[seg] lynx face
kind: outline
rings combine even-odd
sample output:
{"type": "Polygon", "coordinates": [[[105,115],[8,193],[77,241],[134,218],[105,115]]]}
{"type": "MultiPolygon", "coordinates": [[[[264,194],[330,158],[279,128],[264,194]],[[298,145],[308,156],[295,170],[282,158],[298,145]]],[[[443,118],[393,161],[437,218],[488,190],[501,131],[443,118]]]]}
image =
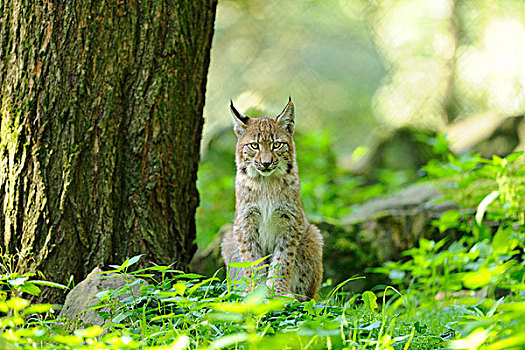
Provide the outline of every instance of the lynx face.
{"type": "Polygon", "coordinates": [[[231,110],[234,121],[234,129],[238,137],[237,145],[236,160],[238,170],[242,173],[252,177],[262,176],[267,177],[273,174],[280,176],[290,172],[292,165],[292,156],[294,153],[294,148],[293,137],[294,125],[293,105],[290,101],[282,113],[275,118],[269,118],[265,117],[253,119],[245,116],[239,112],[231,104],[231,110]]]}

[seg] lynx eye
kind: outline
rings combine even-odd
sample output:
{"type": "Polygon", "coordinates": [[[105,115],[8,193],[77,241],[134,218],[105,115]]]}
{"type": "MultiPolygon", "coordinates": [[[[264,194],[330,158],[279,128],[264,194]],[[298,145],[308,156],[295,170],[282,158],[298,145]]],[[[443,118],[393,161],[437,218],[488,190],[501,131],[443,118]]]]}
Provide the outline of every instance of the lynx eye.
{"type": "Polygon", "coordinates": [[[258,150],[259,148],[259,144],[255,142],[253,142],[249,144],[249,147],[255,150],[258,150]]]}
{"type": "Polygon", "coordinates": [[[272,149],[278,149],[282,147],[283,143],[281,142],[273,142],[272,145],[272,149]]]}

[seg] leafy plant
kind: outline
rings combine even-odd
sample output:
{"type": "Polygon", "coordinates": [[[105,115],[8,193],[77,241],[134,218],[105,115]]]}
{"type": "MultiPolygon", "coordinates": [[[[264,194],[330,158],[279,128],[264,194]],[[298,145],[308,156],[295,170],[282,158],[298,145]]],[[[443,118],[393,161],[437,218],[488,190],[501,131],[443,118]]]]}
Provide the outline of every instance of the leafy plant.
{"type": "Polygon", "coordinates": [[[448,153],[445,161],[433,160],[425,168],[428,174],[438,180],[444,189],[452,189],[449,194],[464,208],[473,205],[476,210],[448,211],[432,223],[441,232],[454,229],[463,234],[459,240],[451,242],[446,238],[437,242],[421,238],[417,247],[405,251],[406,260],[388,263],[373,271],[388,274],[393,283],[401,288],[407,287],[407,293],[413,305],[428,303],[435,307],[441,299],[447,302],[466,296],[477,297],[473,299],[463,299],[465,320],[455,321],[462,338],[451,342],[450,347],[457,349],[491,349],[518,348],[524,344],[524,337],[516,335],[525,328],[519,313],[525,306],[524,291],[525,263],[523,253],[525,249],[524,202],[525,188],[524,184],[525,166],[523,151],[502,158],[495,156],[490,160],[470,155],[458,157],[448,153]],[[469,306],[469,302],[485,295],[479,304],[483,307],[469,306]],[[496,293],[506,294],[496,302],[496,293]],[[482,312],[484,305],[491,305],[486,313],[482,312]]]}
{"type": "Polygon", "coordinates": [[[40,286],[55,287],[53,288],[67,289],[67,286],[41,279],[33,279],[37,275],[41,278],[45,278],[40,272],[34,273],[29,272],[23,273],[17,272],[16,266],[16,262],[25,259],[29,259],[29,256],[21,253],[20,252],[14,255],[3,253],[0,248],[0,301],[4,301],[9,297],[21,296],[24,293],[33,296],[38,296],[41,292],[40,286]]]}
{"type": "Polygon", "coordinates": [[[88,326],[67,332],[68,325],[49,316],[37,318],[33,315],[44,315],[52,309],[51,305],[32,305],[29,301],[16,297],[0,303],[0,311],[8,315],[1,320],[2,332],[0,338],[7,350],[12,344],[18,348],[69,349],[210,349],[233,348],[268,349],[282,348],[305,349],[345,348],[354,349],[400,349],[416,346],[421,349],[439,348],[445,342],[438,335],[412,322],[407,322],[394,313],[397,298],[384,299],[387,293],[383,291],[382,304],[378,304],[376,294],[370,290],[360,295],[350,296],[341,292],[341,287],[352,280],[341,283],[323,298],[302,303],[290,298],[276,298],[269,294],[264,284],[254,274],[254,279],[231,285],[214,277],[208,278],[176,270],[168,266],[157,266],[131,271],[141,257],[137,256],[126,260],[121,266],[112,266],[112,270],[101,273],[101,278],[121,278],[126,282],[122,287],[98,293],[99,303],[92,307],[107,321],[101,326],[88,326]],[[244,297],[246,284],[260,285],[244,297]],[[429,345],[428,337],[440,340],[429,345]]]}

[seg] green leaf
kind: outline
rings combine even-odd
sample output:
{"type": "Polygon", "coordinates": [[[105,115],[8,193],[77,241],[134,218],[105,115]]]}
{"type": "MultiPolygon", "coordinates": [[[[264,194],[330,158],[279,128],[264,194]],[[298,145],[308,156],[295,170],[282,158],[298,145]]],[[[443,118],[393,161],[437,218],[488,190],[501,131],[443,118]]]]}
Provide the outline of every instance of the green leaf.
{"type": "Polygon", "coordinates": [[[218,278],[214,277],[207,279],[200,282],[191,287],[188,291],[188,295],[190,296],[199,288],[206,284],[211,282],[212,281],[218,281],[218,278]]]}
{"type": "Polygon", "coordinates": [[[9,307],[8,307],[6,302],[5,301],[1,301],[3,302],[0,302],[0,312],[7,313],[9,312],[9,307]]]}
{"type": "Polygon", "coordinates": [[[96,297],[100,300],[102,300],[110,297],[111,296],[111,292],[107,290],[105,290],[100,292],[99,292],[95,294],[95,298],[96,297]]]}
{"type": "Polygon", "coordinates": [[[130,259],[129,260],[126,266],[127,267],[129,267],[137,263],[140,259],[142,255],[139,255],[135,256],[130,259]]]}
{"type": "Polygon", "coordinates": [[[103,329],[99,326],[93,326],[86,329],[74,330],[74,334],[80,337],[89,338],[93,338],[98,336],[102,333],[103,329]]]}
{"type": "Polygon", "coordinates": [[[32,328],[19,329],[15,331],[16,335],[28,338],[39,338],[43,337],[46,333],[46,330],[42,328],[38,327],[30,327],[32,328]]]}
{"type": "Polygon", "coordinates": [[[505,303],[500,305],[499,309],[502,311],[507,311],[515,313],[517,313],[525,315],[525,304],[524,302],[518,303],[520,302],[516,302],[514,303],[505,303]]]}
{"type": "Polygon", "coordinates": [[[134,274],[143,272],[147,271],[151,271],[170,272],[177,272],[177,270],[170,270],[170,266],[152,266],[154,267],[149,267],[138,270],[132,273],[134,274]]]}
{"type": "Polygon", "coordinates": [[[211,350],[231,347],[232,346],[239,343],[246,341],[249,339],[249,335],[246,333],[242,332],[240,333],[232,334],[224,336],[214,341],[209,345],[208,349],[211,350]]]}
{"type": "Polygon", "coordinates": [[[514,234],[514,230],[511,228],[504,228],[500,226],[493,238],[492,247],[494,252],[498,253],[499,255],[503,255],[508,253],[512,251],[519,244],[519,240],[517,238],[514,234]]]}
{"type": "Polygon", "coordinates": [[[372,292],[370,291],[366,291],[362,293],[362,298],[365,304],[365,307],[372,313],[377,313],[378,309],[378,305],[376,301],[377,299],[376,295],[372,292]]]}
{"type": "Polygon", "coordinates": [[[17,346],[15,349],[15,346],[3,338],[0,337],[0,348],[6,350],[14,350],[18,348],[17,346]]]}
{"type": "Polygon", "coordinates": [[[20,277],[13,279],[11,279],[7,280],[8,283],[13,286],[18,286],[24,284],[27,280],[28,278],[24,276],[25,277],[20,277]]]}
{"type": "Polygon", "coordinates": [[[303,304],[303,306],[304,310],[308,312],[308,315],[318,316],[320,311],[320,309],[314,308],[315,300],[313,299],[303,304]]]}
{"type": "Polygon", "coordinates": [[[160,315],[156,316],[151,319],[150,322],[152,322],[163,319],[167,319],[171,318],[176,314],[172,313],[168,313],[170,314],[160,315]]]}
{"type": "Polygon", "coordinates": [[[459,225],[462,214],[459,210],[450,210],[445,212],[441,214],[440,220],[434,220],[430,223],[439,229],[440,232],[442,233],[451,228],[455,228],[459,225]]]}
{"type": "Polygon", "coordinates": [[[138,255],[131,258],[126,259],[120,266],[110,266],[116,268],[117,268],[119,272],[133,265],[139,261],[142,255],[138,255]]]}
{"type": "Polygon", "coordinates": [[[52,304],[36,304],[28,307],[24,310],[24,314],[27,315],[31,314],[44,313],[54,308],[54,305],[52,304]]]}
{"type": "Polygon", "coordinates": [[[192,273],[181,273],[183,274],[176,275],[175,278],[178,279],[184,278],[191,279],[198,279],[204,277],[203,275],[192,273]]]}
{"type": "Polygon", "coordinates": [[[503,302],[504,298],[505,297],[501,297],[497,302],[495,302],[487,313],[488,318],[489,317],[492,317],[500,304],[503,302]]]}
{"type": "Polygon", "coordinates": [[[266,284],[262,283],[250,293],[246,296],[245,300],[245,304],[249,307],[251,308],[260,303],[265,299],[266,295],[266,289],[267,291],[266,284]]]}
{"type": "Polygon", "coordinates": [[[14,311],[19,311],[24,309],[30,305],[30,302],[27,300],[18,297],[14,297],[9,300],[6,301],[7,306],[11,309],[16,310],[14,311]]]}
{"type": "Polygon", "coordinates": [[[353,276],[344,281],[339,283],[336,287],[332,289],[326,298],[326,299],[330,299],[343,287],[348,283],[355,280],[361,279],[365,279],[365,277],[363,276],[353,276]]]}
{"type": "Polygon", "coordinates": [[[57,288],[62,289],[69,289],[68,287],[62,284],[57,283],[48,281],[40,280],[31,280],[31,284],[32,283],[36,285],[39,285],[57,288]]]}
{"type": "Polygon", "coordinates": [[[252,313],[260,317],[271,312],[278,311],[282,310],[285,304],[291,303],[289,299],[281,298],[276,298],[278,299],[274,299],[267,301],[258,303],[258,304],[252,306],[252,313]]]}
{"type": "Polygon", "coordinates": [[[19,286],[20,291],[34,296],[38,296],[41,292],[41,289],[32,283],[31,282],[27,282],[19,286]]]}
{"type": "Polygon", "coordinates": [[[525,152],[523,151],[519,151],[521,152],[517,152],[509,154],[505,159],[508,163],[512,163],[514,162],[524,155],[525,152]]]}
{"type": "Polygon", "coordinates": [[[243,268],[247,268],[251,266],[252,266],[252,262],[230,262],[228,265],[228,267],[243,268]]]}
{"type": "Polygon", "coordinates": [[[154,295],[155,294],[162,298],[169,297],[178,296],[182,296],[184,293],[187,287],[187,285],[182,283],[176,283],[176,284],[172,286],[171,290],[167,291],[155,291],[154,295]]]}
{"type": "Polygon", "coordinates": [[[512,335],[507,338],[502,339],[491,344],[483,349],[490,350],[494,350],[517,349],[521,349],[525,348],[525,333],[517,334],[512,335]]]}
{"type": "Polygon", "coordinates": [[[214,310],[222,312],[233,313],[242,314],[246,313],[249,309],[245,304],[239,302],[236,302],[232,303],[220,303],[212,304],[211,306],[214,310]]]}
{"type": "Polygon", "coordinates": [[[381,326],[381,321],[376,321],[365,327],[361,328],[360,329],[368,331],[382,327],[381,326]]]}
{"type": "Polygon", "coordinates": [[[496,155],[493,155],[492,160],[494,164],[501,166],[505,166],[507,162],[503,159],[496,155]]]}
{"type": "Polygon", "coordinates": [[[266,296],[266,287],[264,284],[260,284],[257,288],[247,295],[243,302],[221,303],[212,304],[211,306],[214,310],[222,312],[227,312],[239,314],[244,314],[250,312],[257,315],[262,315],[272,311],[280,310],[288,301],[285,299],[277,299],[266,301],[264,300],[266,296]]]}
{"type": "MultiPolygon", "coordinates": [[[[125,269],[128,265],[129,261],[129,258],[125,260],[121,265],[116,267],[117,268],[116,272],[120,272],[125,269]]],[[[111,267],[113,267],[112,265],[111,267]]]]}
{"type": "Polygon", "coordinates": [[[252,262],[252,266],[256,266],[263,262],[265,262],[263,261],[271,256],[272,255],[269,255],[265,256],[252,262]]]}
{"type": "Polygon", "coordinates": [[[129,316],[133,314],[134,313],[130,311],[126,311],[126,312],[120,314],[113,318],[111,322],[116,324],[120,324],[120,322],[127,318],[129,316]]]}
{"type": "Polygon", "coordinates": [[[492,280],[492,275],[491,271],[484,267],[478,270],[478,271],[466,273],[461,280],[466,288],[475,289],[486,286],[486,285],[490,284],[491,278],[492,280]]]}
{"type": "Polygon", "coordinates": [[[190,343],[190,338],[186,335],[179,335],[173,343],[166,347],[154,348],[152,348],[152,350],[156,349],[161,350],[181,350],[186,349],[189,347],[190,343]]]}
{"type": "Polygon", "coordinates": [[[490,333],[489,331],[481,328],[478,328],[470,334],[470,335],[463,339],[450,341],[447,348],[454,349],[476,349],[485,342],[485,340],[489,337],[490,333]]]}
{"type": "MultiPolygon", "coordinates": [[[[14,316],[3,318],[0,319],[0,327],[3,328],[8,327],[12,329],[16,329],[18,325],[19,326],[23,325],[25,321],[22,317],[18,315],[14,315],[14,316]]],[[[2,334],[5,338],[5,336],[10,333],[4,333],[2,334]]]]}
{"type": "Polygon", "coordinates": [[[209,315],[209,319],[211,320],[223,322],[233,322],[237,323],[241,322],[244,318],[243,314],[241,313],[212,313],[209,315]]]}
{"type": "Polygon", "coordinates": [[[55,342],[57,342],[73,347],[75,347],[79,345],[83,342],[83,338],[75,336],[69,335],[58,335],[53,338],[55,342]]]}
{"type": "Polygon", "coordinates": [[[141,348],[142,343],[141,345],[139,342],[135,341],[129,336],[126,335],[122,336],[118,336],[114,334],[109,334],[103,337],[103,341],[113,345],[110,349],[136,349],[141,348]]]}

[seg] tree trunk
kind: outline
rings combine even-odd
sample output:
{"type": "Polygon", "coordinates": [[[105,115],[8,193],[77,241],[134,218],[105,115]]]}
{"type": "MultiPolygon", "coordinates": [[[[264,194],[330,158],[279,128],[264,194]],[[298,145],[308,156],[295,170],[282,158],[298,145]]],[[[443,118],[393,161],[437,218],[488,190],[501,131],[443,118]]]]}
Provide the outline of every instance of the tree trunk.
{"type": "MultiPolygon", "coordinates": [[[[203,119],[202,114],[216,4],[216,0],[126,0],[104,1],[97,0],[45,1],[0,0],[0,97],[1,101],[0,182],[0,218],[1,248],[8,253],[22,252],[16,267],[22,272],[40,270],[49,280],[65,283],[72,274],[77,283],[95,267],[121,263],[127,257],[145,253],[143,260],[163,264],[175,263],[178,268],[186,268],[196,248],[194,214],[199,201],[195,183],[203,119]]],[[[48,290],[39,298],[59,302],[64,296],[55,290],[48,290]]]]}

